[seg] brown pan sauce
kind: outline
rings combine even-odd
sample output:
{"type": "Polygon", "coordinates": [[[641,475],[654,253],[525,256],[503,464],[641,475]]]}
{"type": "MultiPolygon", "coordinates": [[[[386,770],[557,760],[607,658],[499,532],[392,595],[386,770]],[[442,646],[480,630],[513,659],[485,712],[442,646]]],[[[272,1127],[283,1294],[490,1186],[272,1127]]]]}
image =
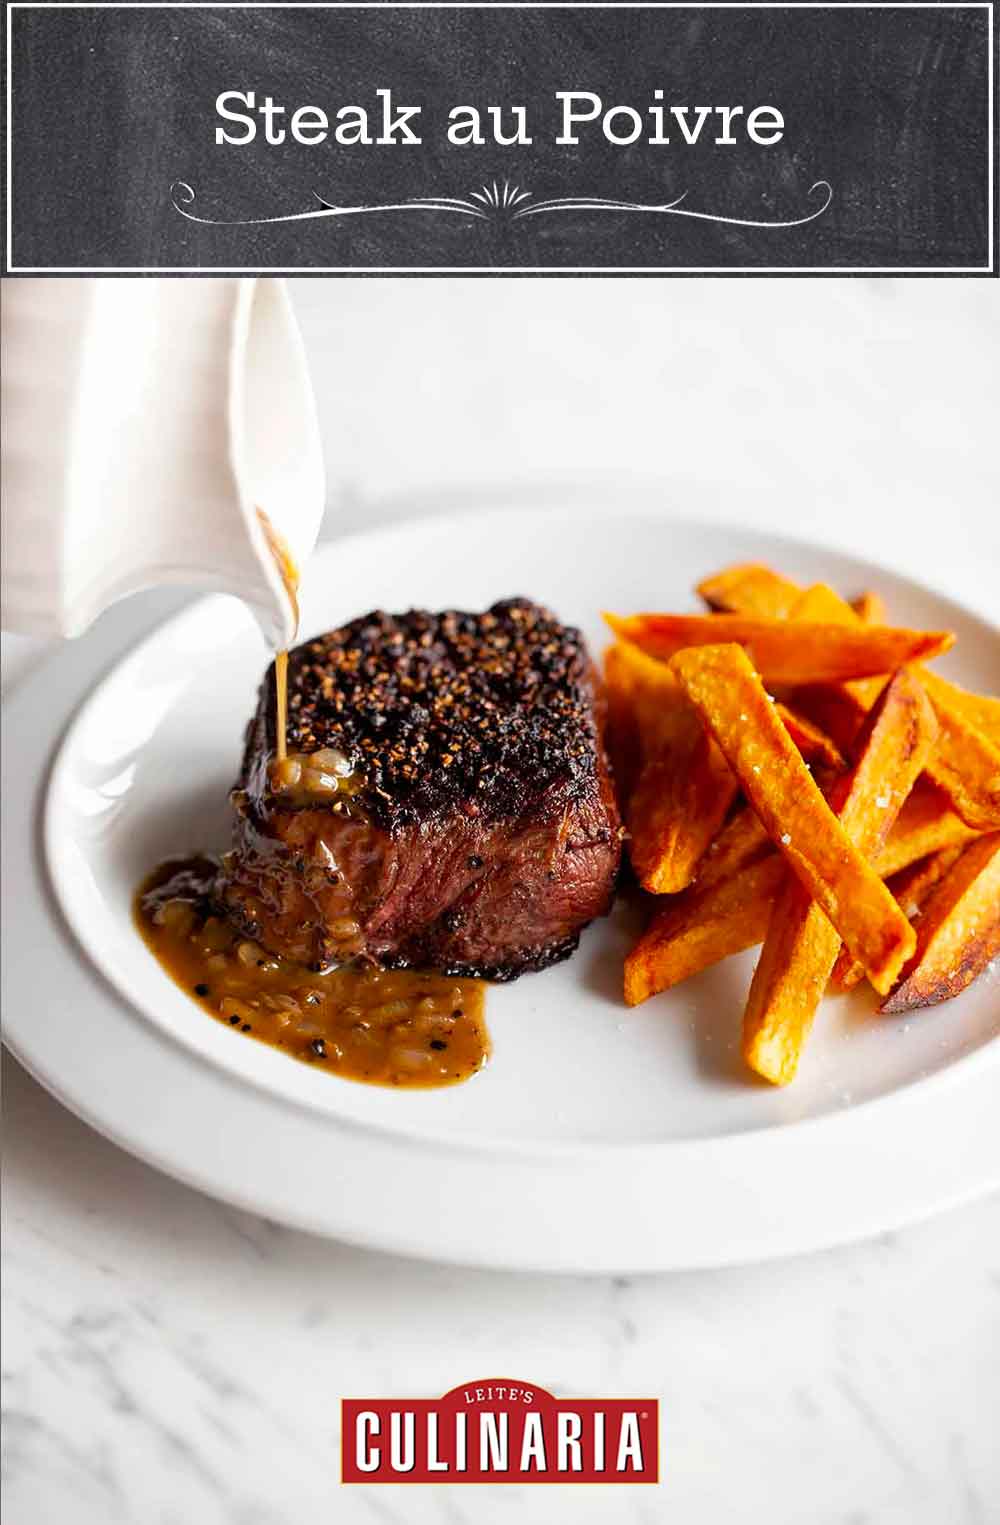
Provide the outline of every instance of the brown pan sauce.
{"type": "Polygon", "coordinates": [[[141,884],[133,905],[136,925],[148,947],[172,979],[215,1020],[298,1059],[345,1078],[386,1086],[428,1088],[455,1084],[471,1077],[486,1063],[491,1049],[484,1019],[485,986],[481,981],[368,966],[346,966],[319,973],[275,956],[247,938],[218,912],[213,896],[220,865],[207,857],[165,862],[141,884]]]}

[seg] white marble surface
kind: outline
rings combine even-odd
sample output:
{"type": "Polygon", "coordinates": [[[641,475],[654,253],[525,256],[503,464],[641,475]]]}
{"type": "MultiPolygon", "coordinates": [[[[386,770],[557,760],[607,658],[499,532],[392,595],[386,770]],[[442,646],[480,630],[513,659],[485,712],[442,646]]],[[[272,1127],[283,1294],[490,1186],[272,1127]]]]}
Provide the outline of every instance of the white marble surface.
{"type": "MultiPolygon", "coordinates": [[[[1000,1518],[1000,1199],[993,1198],[870,1243],[773,1265],[627,1280],[518,1277],[416,1265],[311,1239],[218,1204],[147,1169],[75,1121],[10,1061],[5,1064],[5,1482],[8,1525],[305,1525],[328,1520],[479,1525],[572,1521],[753,1525],[982,1525],[1000,1518]],[[338,1488],[339,1396],[433,1392],[499,1369],[569,1394],[657,1392],[663,1397],[664,1481],[658,1490],[338,1488]]],[[[517,491],[561,496],[568,482],[658,481],[665,509],[784,528],[878,556],[989,611],[1000,565],[996,355],[1000,313],[993,282],[312,282],[297,283],[332,466],[331,520],[337,530],[517,491]]],[[[3,670],[11,681],[39,659],[34,644],[8,640],[3,670]]]]}

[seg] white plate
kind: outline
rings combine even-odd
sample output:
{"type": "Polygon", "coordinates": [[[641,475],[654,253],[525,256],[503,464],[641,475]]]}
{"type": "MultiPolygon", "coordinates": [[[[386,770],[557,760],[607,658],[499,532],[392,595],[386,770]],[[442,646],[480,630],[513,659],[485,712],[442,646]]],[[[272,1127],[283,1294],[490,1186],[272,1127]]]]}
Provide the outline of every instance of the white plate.
{"type": "MultiPolygon", "coordinates": [[[[983,1190],[997,1179],[1000,983],[990,975],[952,1004],[899,1019],[876,1018],[865,992],[825,1003],[794,1086],[775,1091],[744,1073],[737,1039],[752,955],[727,962],[630,1014],[619,1000],[626,913],[591,927],[572,961],[488,994],[494,1060],[472,1083],[439,1092],[401,1092],[362,1086],[317,1072],[211,1022],[162,973],[130,925],[134,884],[164,855],[226,842],[227,796],[266,655],[252,619],[236,601],[210,597],[161,626],[117,664],[76,715],[53,765],[44,811],[44,847],[53,888],[79,948],[52,914],[32,838],[33,771],[93,676],[84,648],[64,655],[17,694],[8,716],[8,871],[7,1041],[33,1072],[71,1107],[125,1147],[185,1180],[279,1220],[359,1242],[430,1257],[505,1267],[634,1270],[723,1263],[802,1250],[881,1230],[983,1190]]],[[[396,528],[323,547],[311,567],[302,599],[304,636],[375,606],[479,607],[514,592],[545,600],[601,647],[600,609],[696,608],[691,585],[711,568],[739,559],[767,559],[801,581],[827,580],[850,593],[878,586],[899,623],[958,631],[958,647],[941,668],[971,686],[988,687],[1000,667],[999,634],[938,596],[878,569],[828,552],[749,533],[616,515],[498,513],[396,528]]]]}

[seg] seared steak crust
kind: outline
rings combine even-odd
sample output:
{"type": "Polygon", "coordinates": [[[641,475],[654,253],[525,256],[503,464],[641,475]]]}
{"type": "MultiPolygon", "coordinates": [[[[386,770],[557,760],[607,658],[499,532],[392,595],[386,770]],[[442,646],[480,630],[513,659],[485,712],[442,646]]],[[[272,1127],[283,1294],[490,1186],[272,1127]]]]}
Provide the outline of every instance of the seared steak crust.
{"type": "Polygon", "coordinates": [[[240,784],[234,794],[236,828],[225,893],[230,908],[263,945],[315,966],[355,956],[506,980],[569,955],[586,923],[609,908],[620,857],[620,826],[603,745],[603,703],[582,636],[530,601],[509,598],[482,614],[414,611],[393,617],[378,610],[290,652],[288,752],[305,754],[332,747],[350,759],[355,791],[332,804],[293,806],[269,788],[268,771],[274,748],[274,671],[268,670],[248,733],[240,784]]]}

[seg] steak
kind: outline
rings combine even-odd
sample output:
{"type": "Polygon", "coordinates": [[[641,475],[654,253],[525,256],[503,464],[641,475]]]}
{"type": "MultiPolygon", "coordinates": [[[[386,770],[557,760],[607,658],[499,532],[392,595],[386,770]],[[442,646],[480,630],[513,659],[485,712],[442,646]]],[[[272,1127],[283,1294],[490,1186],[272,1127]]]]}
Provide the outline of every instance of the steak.
{"type": "Polygon", "coordinates": [[[610,908],[620,862],[622,833],[605,750],[603,692],[581,635],[529,600],[512,597],[482,613],[374,612],[291,650],[288,660],[288,759],[275,764],[275,671],[268,669],[247,734],[241,776],[232,798],[236,815],[233,850],[226,858],[220,894],[245,933],[273,952],[316,968],[356,958],[504,981],[564,959],[576,948],[581,928],[610,908]]]}

